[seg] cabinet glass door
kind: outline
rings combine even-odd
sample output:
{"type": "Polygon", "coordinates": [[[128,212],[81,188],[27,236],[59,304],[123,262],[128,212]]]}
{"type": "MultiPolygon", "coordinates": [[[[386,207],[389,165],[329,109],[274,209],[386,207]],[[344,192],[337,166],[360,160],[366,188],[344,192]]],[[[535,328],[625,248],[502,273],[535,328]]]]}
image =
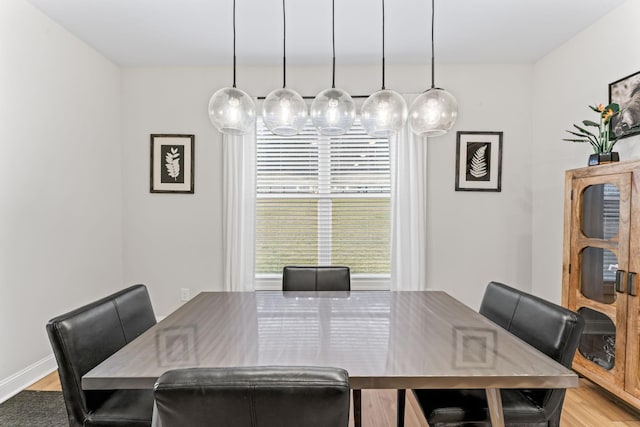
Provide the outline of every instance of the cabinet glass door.
{"type": "Polygon", "coordinates": [[[611,250],[597,247],[586,247],[582,252],[580,256],[580,283],[582,295],[589,299],[601,302],[605,304],[611,304],[615,302],[616,298],[615,286],[618,268],[618,263],[617,256],[611,250]]]}
{"type": "Polygon", "coordinates": [[[616,327],[612,320],[607,316],[600,312],[586,307],[582,307],[577,310],[585,320],[585,328],[581,339],[578,348],[579,353],[586,359],[607,370],[613,369],[615,365],[615,345],[616,327]]]}
{"type": "Polygon", "coordinates": [[[570,278],[572,291],[568,297],[569,308],[580,312],[585,320],[585,328],[579,344],[575,362],[607,382],[622,386],[625,380],[624,362],[626,356],[624,347],[615,345],[626,341],[626,295],[620,292],[626,278],[629,248],[628,239],[630,199],[630,174],[622,174],[574,179],[572,183],[572,229],[580,232],[573,233],[570,257],[570,278]]]}
{"type": "Polygon", "coordinates": [[[620,217],[620,192],[618,188],[615,184],[608,183],[590,185],[585,188],[582,195],[582,216],[581,227],[582,231],[586,237],[609,240],[618,236],[620,217]]]}

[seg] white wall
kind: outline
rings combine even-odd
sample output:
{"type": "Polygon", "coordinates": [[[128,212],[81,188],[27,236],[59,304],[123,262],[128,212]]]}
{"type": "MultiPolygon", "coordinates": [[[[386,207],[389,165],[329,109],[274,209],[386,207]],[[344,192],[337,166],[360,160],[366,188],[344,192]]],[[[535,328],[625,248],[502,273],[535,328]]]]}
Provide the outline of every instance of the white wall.
{"type": "Polygon", "coordinates": [[[215,86],[211,81],[216,74],[207,69],[173,69],[151,68],[147,69],[124,69],[123,74],[122,110],[124,169],[124,223],[125,283],[144,283],[148,286],[156,314],[167,315],[180,304],[180,287],[190,288],[192,295],[206,289],[217,289],[221,279],[221,217],[222,185],[221,138],[210,123],[206,112],[209,97],[215,86]],[[150,158],[150,137],[151,133],[170,133],[195,134],[195,194],[153,194],[149,192],[150,158]]]}
{"type": "MultiPolygon", "coordinates": [[[[209,122],[206,109],[209,98],[218,88],[232,84],[230,68],[155,68],[128,68],[123,70],[122,114],[124,158],[124,223],[125,283],[142,282],[149,285],[156,311],[161,315],[169,313],[180,304],[180,287],[190,288],[192,295],[201,290],[222,290],[221,235],[221,138],[209,122]],[[196,134],[195,195],[149,194],[149,137],[150,133],[181,133],[196,134]]],[[[457,95],[460,102],[460,119],[451,133],[429,142],[429,252],[428,256],[429,286],[435,289],[444,289],[476,308],[488,280],[502,280],[526,290],[530,289],[531,208],[530,204],[531,84],[531,65],[443,65],[437,69],[437,83],[457,95]],[[455,130],[488,131],[504,131],[502,193],[454,192],[455,130]]],[[[238,72],[238,87],[255,96],[263,96],[281,84],[281,69],[277,67],[241,67],[238,72]]],[[[335,83],[353,94],[367,94],[379,89],[380,67],[339,67],[335,83]]],[[[305,95],[314,95],[331,83],[330,66],[324,67],[291,67],[287,70],[288,86],[305,95]]],[[[387,67],[387,87],[406,93],[423,91],[431,84],[427,65],[420,67],[387,67]]]]}
{"type": "MultiPolygon", "coordinates": [[[[532,280],[534,293],[548,299],[561,302],[564,170],[586,166],[588,155],[592,152],[589,145],[560,141],[568,135],[565,130],[585,119],[593,120],[598,117],[586,106],[608,102],[608,84],[640,70],[640,56],[637,51],[640,44],[640,27],[637,22],[640,15],[640,1],[629,0],[562,46],[540,60],[534,67],[532,178],[533,188],[533,243],[532,280]]],[[[623,161],[640,158],[639,136],[620,140],[616,146],[623,161]]]]}
{"type": "Polygon", "coordinates": [[[0,369],[0,401],[43,369],[52,368],[51,350],[45,331],[45,323],[50,318],[122,286],[122,152],[120,142],[120,73],[118,68],[47,18],[24,0],[1,0],[0,5],[0,174],[0,369]]]}
{"type": "Polygon", "coordinates": [[[429,142],[428,231],[427,273],[429,287],[443,289],[472,307],[478,308],[487,283],[492,280],[504,282],[528,292],[531,288],[531,113],[531,67],[527,65],[505,65],[466,65],[442,67],[437,75],[443,76],[441,85],[457,95],[460,106],[459,118],[451,132],[429,142]],[[502,192],[454,192],[456,131],[503,131],[502,192]]]}

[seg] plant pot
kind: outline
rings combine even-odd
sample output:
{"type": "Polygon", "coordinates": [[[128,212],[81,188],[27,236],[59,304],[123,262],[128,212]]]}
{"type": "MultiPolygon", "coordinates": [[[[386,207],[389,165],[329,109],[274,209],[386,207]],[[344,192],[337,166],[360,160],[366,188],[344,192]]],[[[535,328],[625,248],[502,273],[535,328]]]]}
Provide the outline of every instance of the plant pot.
{"type": "Polygon", "coordinates": [[[609,152],[607,153],[595,153],[590,155],[588,161],[588,166],[598,165],[601,164],[605,164],[619,161],[619,156],[618,152],[609,152]]]}

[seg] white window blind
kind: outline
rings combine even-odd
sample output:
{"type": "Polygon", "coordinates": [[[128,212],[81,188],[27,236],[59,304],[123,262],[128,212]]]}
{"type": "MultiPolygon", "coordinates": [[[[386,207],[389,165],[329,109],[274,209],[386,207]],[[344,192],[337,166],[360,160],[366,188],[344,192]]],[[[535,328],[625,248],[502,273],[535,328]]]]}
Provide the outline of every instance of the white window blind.
{"type": "MultiPolygon", "coordinates": [[[[602,238],[607,239],[614,238],[618,233],[620,217],[620,195],[618,187],[612,184],[604,184],[602,187],[602,209],[603,213],[602,222],[603,223],[602,238]]],[[[618,264],[618,260],[615,254],[609,250],[603,250],[603,280],[610,283],[615,283],[615,278],[618,264]]],[[[596,238],[601,236],[592,236],[596,238]]]]}
{"type": "Polygon", "coordinates": [[[281,274],[284,265],[348,265],[353,275],[390,275],[390,175],[389,144],[387,139],[368,137],[358,120],[347,134],[336,137],[319,136],[315,128],[308,126],[298,136],[284,137],[273,135],[260,120],[257,127],[256,190],[256,275],[281,274]]]}

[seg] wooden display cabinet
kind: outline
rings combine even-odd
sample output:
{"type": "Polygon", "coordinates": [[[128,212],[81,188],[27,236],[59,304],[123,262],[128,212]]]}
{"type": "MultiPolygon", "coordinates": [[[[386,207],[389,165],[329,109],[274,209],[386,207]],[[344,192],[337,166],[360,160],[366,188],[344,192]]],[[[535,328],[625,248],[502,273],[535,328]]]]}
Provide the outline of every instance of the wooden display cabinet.
{"type": "Polygon", "coordinates": [[[565,178],[565,194],[562,305],[582,314],[587,322],[573,365],[575,371],[603,387],[634,407],[640,409],[640,324],[639,320],[640,266],[640,160],[581,168],[567,171],[565,178]]]}

